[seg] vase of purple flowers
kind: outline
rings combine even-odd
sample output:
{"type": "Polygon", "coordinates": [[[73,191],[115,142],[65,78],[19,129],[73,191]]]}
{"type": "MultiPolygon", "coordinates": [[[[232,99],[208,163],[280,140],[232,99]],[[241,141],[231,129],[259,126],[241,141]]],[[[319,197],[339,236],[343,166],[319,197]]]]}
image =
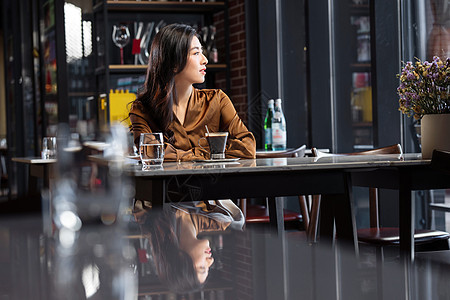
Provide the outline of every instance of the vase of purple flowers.
{"type": "Polygon", "coordinates": [[[399,109],[403,114],[421,121],[421,132],[422,158],[431,158],[433,149],[445,150],[450,151],[450,58],[442,59],[436,56],[430,62],[417,59],[415,63],[411,62],[407,62],[398,76],[400,80],[400,84],[397,90],[399,97],[399,109]]]}

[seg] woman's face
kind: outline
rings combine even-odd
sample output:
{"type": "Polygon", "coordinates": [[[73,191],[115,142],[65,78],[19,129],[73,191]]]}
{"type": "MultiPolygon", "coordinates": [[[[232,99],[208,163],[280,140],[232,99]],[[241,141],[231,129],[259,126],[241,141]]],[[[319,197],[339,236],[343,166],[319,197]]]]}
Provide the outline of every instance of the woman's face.
{"type": "Polygon", "coordinates": [[[198,239],[193,246],[189,249],[188,253],[191,257],[200,283],[204,283],[209,275],[209,269],[215,260],[212,256],[209,240],[205,239],[198,239]]]}
{"type": "Polygon", "coordinates": [[[198,38],[195,35],[192,39],[190,47],[188,51],[188,56],[186,65],[182,71],[175,76],[175,80],[179,82],[184,82],[188,84],[203,83],[205,79],[206,71],[206,65],[208,61],[202,52],[202,46],[198,38]]]}

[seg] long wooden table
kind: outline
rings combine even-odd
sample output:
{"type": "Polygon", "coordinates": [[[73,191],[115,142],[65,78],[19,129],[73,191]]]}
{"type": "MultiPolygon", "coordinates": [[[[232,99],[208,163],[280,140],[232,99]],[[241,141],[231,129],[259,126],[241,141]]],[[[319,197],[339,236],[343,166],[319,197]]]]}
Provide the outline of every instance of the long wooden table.
{"type": "Polygon", "coordinates": [[[242,160],[232,163],[198,163],[194,162],[164,163],[162,168],[144,172],[137,166],[130,171],[135,180],[137,198],[151,201],[155,207],[171,202],[246,197],[270,197],[269,209],[272,226],[280,233],[283,229],[282,202],[276,201],[276,197],[309,194],[323,194],[321,209],[321,242],[334,242],[335,232],[341,241],[345,241],[358,252],[356,230],[351,195],[351,185],[395,189],[399,191],[399,218],[401,255],[405,262],[405,294],[408,299],[411,285],[409,273],[410,265],[414,260],[414,204],[411,198],[411,190],[450,188],[450,175],[431,168],[431,161],[421,159],[421,154],[404,154],[398,155],[351,156],[324,157],[319,159],[307,157],[293,158],[242,160]]]}
{"type": "MultiPolygon", "coordinates": [[[[399,191],[400,246],[403,253],[413,260],[414,256],[413,237],[414,225],[414,204],[411,200],[411,190],[450,188],[450,179],[448,174],[430,167],[431,160],[422,160],[420,154],[405,154],[401,155],[349,156],[324,157],[319,159],[310,157],[262,159],[212,163],[208,162],[165,162],[161,168],[143,172],[138,164],[128,166],[128,174],[135,178],[136,198],[151,201],[155,207],[172,202],[232,198],[270,197],[273,201],[269,201],[272,225],[279,233],[283,228],[282,201],[275,201],[276,197],[316,194],[323,195],[321,212],[330,216],[328,220],[321,220],[321,234],[332,236],[334,222],[340,237],[348,241],[357,248],[356,232],[351,201],[350,185],[395,189],[399,191]]],[[[43,178],[46,188],[51,175],[50,167],[57,161],[26,157],[28,158],[12,158],[13,161],[30,165],[30,175],[43,178]]]]}
{"type": "MultiPolygon", "coordinates": [[[[192,162],[170,163],[164,163],[162,168],[148,171],[143,171],[136,165],[130,173],[135,178],[136,198],[151,201],[154,207],[160,207],[167,203],[183,201],[194,201],[216,199],[229,199],[261,197],[269,197],[270,226],[277,234],[279,242],[273,245],[274,253],[280,260],[275,269],[271,270],[272,275],[279,279],[279,284],[270,288],[281,299],[287,299],[286,290],[283,285],[288,281],[289,262],[286,257],[285,240],[283,216],[283,199],[276,197],[322,193],[322,210],[332,212],[328,214],[333,220],[329,220],[328,224],[333,227],[334,219],[339,233],[350,246],[349,248],[357,251],[354,216],[352,212],[349,190],[349,173],[343,172],[339,168],[325,167],[320,163],[315,163],[313,158],[282,158],[247,160],[240,160],[236,162],[222,163],[192,162]]],[[[317,273],[319,277],[324,277],[322,273],[330,270],[322,270],[317,273]]],[[[331,243],[335,240],[330,238],[326,240],[331,243]]],[[[325,245],[325,237],[320,242],[325,245]]],[[[335,264],[330,261],[330,267],[335,264]]],[[[346,295],[345,288],[342,293],[346,295]]],[[[330,281],[330,285],[336,284],[330,281]]]]}
{"type": "MultiPolygon", "coordinates": [[[[331,222],[335,222],[340,237],[347,239],[356,246],[356,237],[354,225],[354,217],[351,205],[350,184],[398,189],[401,195],[400,206],[401,248],[409,253],[413,253],[412,240],[413,232],[412,223],[414,219],[410,191],[417,189],[425,189],[449,187],[450,181],[441,173],[430,168],[430,160],[422,160],[420,154],[398,155],[348,156],[324,157],[319,159],[307,157],[246,160],[226,163],[206,163],[198,162],[164,163],[162,168],[143,172],[138,165],[129,171],[135,180],[137,198],[151,201],[155,207],[171,202],[246,197],[275,197],[299,195],[318,194],[324,195],[322,211],[329,209],[332,217],[331,222]]],[[[270,201],[277,214],[271,214],[272,225],[277,226],[283,224],[279,217],[281,201],[270,201]]],[[[328,232],[322,229],[321,233],[328,232]]]]}
{"type": "MultiPolygon", "coordinates": [[[[164,163],[162,167],[143,172],[137,163],[126,166],[126,173],[134,178],[136,191],[136,198],[150,201],[155,208],[171,202],[232,198],[270,197],[269,210],[271,218],[271,225],[282,237],[284,230],[282,214],[283,204],[277,197],[307,194],[323,194],[321,210],[321,243],[334,242],[334,234],[338,233],[339,241],[345,242],[358,253],[355,223],[351,195],[351,185],[366,186],[395,189],[399,191],[400,246],[405,263],[405,294],[408,299],[410,285],[409,266],[414,260],[414,245],[413,241],[414,223],[414,204],[411,200],[411,190],[420,189],[449,188],[450,184],[450,176],[430,167],[430,160],[422,160],[420,154],[406,154],[402,155],[348,156],[325,157],[319,159],[308,157],[246,160],[242,159],[234,162],[177,162],[164,163]]],[[[109,160],[96,157],[98,163],[109,160]]],[[[32,165],[40,162],[20,161],[32,165]]]]}
{"type": "Polygon", "coordinates": [[[325,210],[329,202],[332,206],[333,216],[339,216],[335,223],[343,237],[356,246],[354,226],[354,218],[352,211],[349,191],[349,173],[342,171],[348,168],[347,163],[331,163],[324,164],[308,157],[300,158],[284,158],[245,160],[240,160],[236,162],[220,163],[198,162],[164,163],[162,168],[148,171],[141,171],[138,165],[130,172],[135,179],[136,198],[151,201],[154,207],[161,206],[166,203],[184,201],[193,201],[215,199],[230,199],[262,197],[268,197],[272,199],[269,203],[269,209],[271,224],[279,233],[283,230],[282,201],[275,201],[276,197],[322,193],[325,210]]]}

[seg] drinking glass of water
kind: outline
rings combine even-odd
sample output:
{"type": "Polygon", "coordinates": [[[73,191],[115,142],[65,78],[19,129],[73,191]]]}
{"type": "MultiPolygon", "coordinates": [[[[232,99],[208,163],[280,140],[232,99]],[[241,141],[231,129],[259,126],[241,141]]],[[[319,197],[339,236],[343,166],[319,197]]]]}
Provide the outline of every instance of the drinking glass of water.
{"type": "Polygon", "coordinates": [[[160,168],[163,162],[164,156],[164,148],[163,137],[162,133],[142,133],[140,136],[140,144],[139,142],[140,147],[139,152],[142,164],[142,170],[148,170],[156,168],[160,168]]]}
{"type": "Polygon", "coordinates": [[[42,149],[41,153],[42,159],[55,159],[57,154],[57,150],[56,137],[44,137],[42,141],[42,149]]]}

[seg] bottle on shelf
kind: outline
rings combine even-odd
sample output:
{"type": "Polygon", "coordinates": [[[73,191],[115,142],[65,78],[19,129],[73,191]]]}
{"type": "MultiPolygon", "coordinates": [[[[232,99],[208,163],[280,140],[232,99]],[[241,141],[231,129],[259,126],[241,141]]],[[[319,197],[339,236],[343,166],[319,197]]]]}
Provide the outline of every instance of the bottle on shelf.
{"type": "Polygon", "coordinates": [[[271,99],[268,102],[268,107],[266,115],[264,124],[265,136],[265,150],[268,151],[274,150],[272,148],[272,119],[274,115],[274,101],[275,100],[271,99]]]}
{"type": "Polygon", "coordinates": [[[274,114],[272,120],[272,146],[273,150],[286,150],[286,142],[287,138],[286,123],[281,104],[281,99],[276,99],[275,101],[274,114]]]}
{"type": "Polygon", "coordinates": [[[218,63],[219,61],[218,55],[218,51],[214,40],[213,40],[210,52],[209,53],[209,61],[213,63],[218,63]]]}
{"type": "Polygon", "coordinates": [[[215,42],[216,27],[213,25],[212,24],[209,28],[210,34],[210,39],[208,47],[209,58],[208,58],[211,63],[218,63],[218,51],[215,42]]]}

